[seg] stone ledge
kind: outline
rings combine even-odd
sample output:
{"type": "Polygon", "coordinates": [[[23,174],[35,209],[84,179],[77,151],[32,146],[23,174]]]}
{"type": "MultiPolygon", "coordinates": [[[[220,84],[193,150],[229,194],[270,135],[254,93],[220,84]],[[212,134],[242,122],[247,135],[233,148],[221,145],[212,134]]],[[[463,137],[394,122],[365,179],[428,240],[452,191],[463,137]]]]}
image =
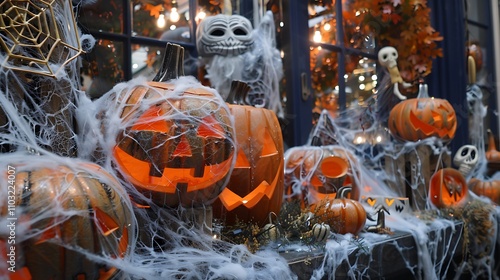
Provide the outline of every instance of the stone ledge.
{"type": "MultiPolygon", "coordinates": [[[[353,245],[348,260],[344,260],[334,271],[325,271],[322,279],[353,279],[353,274],[356,279],[379,279],[383,278],[390,279],[427,279],[423,268],[419,268],[419,252],[417,244],[413,235],[406,232],[396,232],[382,241],[374,243],[370,254],[353,245]],[[333,273],[335,274],[335,278],[329,276],[333,273]]],[[[440,230],[429,232],[426,246],[431,253],[433,268],[441,279],[447,279],[455,275],[455,268],[463,261],[463,222],[456,222],[454,227],[448,226],[440,230]]],[[[291,271],[301,279],[310,279],[314,271],[322,267],[325,257],[325,251],[320,249],[307,252],[288,252],[280,254],[288,261],[291,271]]]]}

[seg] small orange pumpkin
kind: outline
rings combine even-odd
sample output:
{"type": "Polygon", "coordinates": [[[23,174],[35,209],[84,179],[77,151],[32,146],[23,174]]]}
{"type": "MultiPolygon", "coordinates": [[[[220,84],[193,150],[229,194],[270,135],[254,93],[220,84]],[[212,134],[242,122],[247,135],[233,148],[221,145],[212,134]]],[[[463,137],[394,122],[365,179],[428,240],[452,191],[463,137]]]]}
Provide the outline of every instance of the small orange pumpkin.
{"type": "Polygon", "coordinates": [[[402,101],[393,107],[390,113],[388,121],[389,130],[395,138],[410,141],[416,141],[432,137],[436,137],[446,141],[450,141],[454,138],[457,126],[457,121],[455,111],[452,105],[446,99],[429,98],[426,90],[421,89],[418,97],[402,101]]]}
{"type": "Polygon", "coordinates": [[[320,222],[328,224],[333,232],[343,234],[350,233],[356,235],[363,229],[366,222],[367,213],[361,203],[355,200],[345,198],[346,192],[351,190],[348,188],[343,188],[339,190],[339,197],[334,199],[328,198],[311,205],[310,210],[320,222]]]}
{"type": "Polygon", "coordinates": [[[336,191],[343,186],[351,186],[350,198],[358,200],[360,195],[354,176],[356,171],[352,167],[357,164],[357,159],[353,154],[344,148],[338,145],[328,145],[319,147],[313,146],[299,146],[288,149],[285,154],[285,195],[290,199],[301,199],[303,207],[329,197],[334,199],[336,191]]]}
{"type": "MultiPolygon", "coordinates": [[[[214,217],[223,218],[226,223],[231,224],[238,220],[255,222],[261,224],[266,222],[270,212],[279,213],[283,199],[284,173],[284,152],[281,128],[274,112],[264,108],[256,108],[252,106],[246,106],[238,103],[229,105],[230,110],[235,119],[236,126],[236,141],[238,146],[236,163],[230,177],[229,182],[213,205],[214,217]]],[[[235,95],[235,100],[244,100],[246,94],[251,88],[243,82],[233,81],[230,96],[235,95]]]]}
{"type": "Polygon", "coordinates": [[[179,45],[168,44],[163,67],[153,81],[146,86],[140,86],[122,91],[118,97],[118,106],[122,106],[121,118],[124,129],[119,133],[113,152],[115,163],[120,174],[159,206],[176,207],[180,205],[187,207],[211,204],[221,192],[227,183],[234,164],[235,145],[234,140],[234,124],[228,107],[216,91],[203,86],[192,77],[179,78],[183,73],[182,67],[183,49],[179,45]]]}
{"type": "Polygon", "coordinates": [[[500,205],[500,180],[483,181],[476,178],[473,178],[469,180],[468,186],[469,190],[470,190],[477,195],[480,196],[488,197],[494,203],[498,205],[500,205]]]}
{"type": "MultiPolygon", "coordinates": [[[[130,251],[129,245],[134,241],[133,211],[126,192],[116,179],[99,166],[87,162],[72,166],[54,164],[53,160],[43,160],[36,157],[30,161],[10,166],[7,171],[5,182],[9,182],[9,193],[13,200],[0,209],[2,216],[8,219],[16,217],[16,228],[28,228],[26,232],[17,236],[15,253],[18,260],[16,270],[23,274],[42,279],[109,279],[118,275],[119,271],[115,268],[103,265],[86,258],[82,252],[87,252],[101,257],[124,258],[130,251]],[[33,163],[39,165],[51,167],[31,167],[33,163]],[[24,241],[22,237],[28,237],[24,241]]],[[[0,240],[0,244],[7,245],[7,252],[12,251],[13,244],[10,239],[0,240]]]]}
{"type": "Polygon", "coordinates": [[[468,196],[468,187],[464,176],[457,170],[453,168],[443,168],[434,173],[431,178],[429,184],[429,197],[431,202],[438,208],[461,206],[467,202],[468,196]]]}

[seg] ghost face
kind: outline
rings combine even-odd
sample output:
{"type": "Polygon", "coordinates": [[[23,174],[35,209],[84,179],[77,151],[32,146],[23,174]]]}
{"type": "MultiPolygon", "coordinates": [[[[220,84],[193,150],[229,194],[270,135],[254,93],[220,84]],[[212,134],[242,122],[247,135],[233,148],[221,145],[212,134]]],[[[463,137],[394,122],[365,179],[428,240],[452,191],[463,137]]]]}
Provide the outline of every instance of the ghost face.
{"type": "Polygon", "coordinates": [[[225,56],[236,56],[249,51],[253,44],[254,40],[252,36],[252,31],[253,29],[250,21],[243,16],[235,15],[226,15],[220,14],[214,16],[206,17],[200,24],[197,30],[196,38],[198,54],[202,57],[208,57],[216,55],[225,56]]]}

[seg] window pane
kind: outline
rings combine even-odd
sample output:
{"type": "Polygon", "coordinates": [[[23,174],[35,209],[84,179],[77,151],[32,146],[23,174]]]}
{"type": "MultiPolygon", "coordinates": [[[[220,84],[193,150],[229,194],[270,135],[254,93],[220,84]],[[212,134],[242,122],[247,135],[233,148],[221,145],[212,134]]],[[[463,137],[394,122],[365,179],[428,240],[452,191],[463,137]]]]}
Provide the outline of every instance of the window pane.
{"type": "Polygon", "coordinates": [[[325,3],[316,1],[312,0],[314,1],[309,1],[309,6],[308,10],[309,14],[309,19],[310,39],[312,42],[319,43],[336,44],[336,27],[337,29],[335,14],[335,8],[332,3],[325,3]]]}
{"type": "Polygon", "coordinates": [[[117,33],[123,33],[122,22],[123,16],[123,1],[119,0],[99,0],[92,4],[83,5],[79,13],[78,21],[83,30],[97,31],[117,33]]]}
{"type": "Polygon", "coordinates": [[[486,21],[490,18],[489,13],[491,12],[490,8],[491,2],[489,1],[467,0],[466,0],[465,5],[466,11],[466,15],[468,19],[476,22],[489,25],[490,23],[486,21]]]}
{"type": "Polygon", "coordinates": [[[338,101],[338,53],[324,49],[320,47],[310,47],[310,56],[311,78],[313,92],[315,99],[313,111],[313,125],[316,121],[321,111],[325,109],[329,111],[331,116],[335,116],[338,106],[337,99],[338,101]]]}
{"type": "MultiPolygon", "coordinates": [[[[147,80],[152,80],[160,68],[165,48],[134,44],[132,47],[132,65],[131,65],[133,77],[143,76],[147,78],[147,80]]],[[[191,55],[189,51],[185,51],[184,62],[184,74],[188,76],[198,76],[198,63],[196,58],[191,55]]]]}
{"type": "Polygon", "coordinates": [[[134,1],[133,12],[133,32],[134,36],[140,36],[165,40],[184,42],[190,42],[189,34],[189,7],[188,0],[169,0],[165,1],[157,1],[158,4],[151,4],[147,1],[134,1]]]}
{"type": "Polygon", "coordinates": [[[98,40],[91,52],[83,56],[82,79],[83,88],[92,98],[96,98],[107,92],[117,83],[124,81],[123,64],[123,43],[103,39],[98,40]]]}

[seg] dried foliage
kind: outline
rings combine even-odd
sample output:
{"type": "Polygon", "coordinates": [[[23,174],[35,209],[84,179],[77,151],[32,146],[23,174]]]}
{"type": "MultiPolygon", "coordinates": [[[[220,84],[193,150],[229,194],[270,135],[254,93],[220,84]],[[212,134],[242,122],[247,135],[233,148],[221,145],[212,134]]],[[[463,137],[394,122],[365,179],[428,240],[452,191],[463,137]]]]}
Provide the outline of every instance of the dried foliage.
{"type": "Polygon", "coordinates": [[[398,65],[402,77],[408,82],[415,82],[431,73],[432,67],[432,59],[443,56],[442,50],[436,43],[444,38],[431,26],[430,17],[431,9],[427,7],[426,0],[356,0],[351,2],[349,6],[344,12],[344,18],[347,22],[354,23],[355,26],[359,26],[359,32],[367,35],[371,34],[375,36],[379,47],[392,46],[396,48],[399,54],[398,65]]]}

